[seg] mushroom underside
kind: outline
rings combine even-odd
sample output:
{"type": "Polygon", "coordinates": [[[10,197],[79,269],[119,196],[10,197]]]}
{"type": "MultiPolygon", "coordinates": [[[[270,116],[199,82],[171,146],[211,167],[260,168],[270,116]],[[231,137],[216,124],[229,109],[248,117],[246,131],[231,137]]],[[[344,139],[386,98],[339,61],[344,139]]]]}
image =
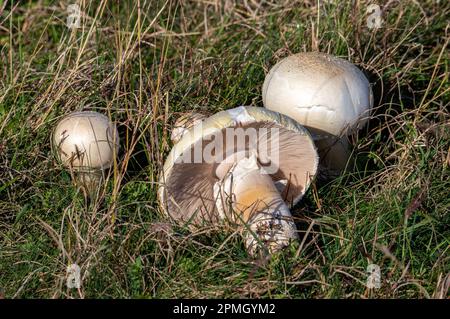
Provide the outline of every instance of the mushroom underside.
{"type": "MultiPolygon", "coordinates": [[[[224,128],[217,134],[204,137],[192,145],[187,151],[191,154],[191,160],[186,163],[175,163],[163,182],[164,186],[163,193],[164,203],[166,212],[175,220],[181,223],[189,222],[191,226],[196,226],[218,222],[220,218],[216,206],[216,199],[214,195],[214,184],[219,181],[215,173],[217,166],[224,158],[224,150],[230,151],[226,141],[230,141],[229,134],[235,134],[224,128]],[[195,150],[203,149],[219,135],[222,140],[223,149],[218,150],[214,149],[210,152],[214,156],[214,161],[203,161],[199,163],[193,163],[195,150]]],[[[290,130],[278,124],[267,121],[246,124],[239,126],[245,131],[249,129],[255,129],[257,136],[256,140],[246,139],[240,150],[234,146],[230,153],[242,151],[259,155],[262,166],[267,168],[273,181],[278,185],[286,185],[280,194],[287,203],[294,204],[300,200],[315,173],[317,165],[317,155],[313,144],[309,135],[290,130]],[[279,134],[271,134],[263,136],[259,134],[261,127],[265,133],[275,129],[279,134]],[[267,145],[262,152],[268,156],[262,156],[261,144],[267,145]]]]}

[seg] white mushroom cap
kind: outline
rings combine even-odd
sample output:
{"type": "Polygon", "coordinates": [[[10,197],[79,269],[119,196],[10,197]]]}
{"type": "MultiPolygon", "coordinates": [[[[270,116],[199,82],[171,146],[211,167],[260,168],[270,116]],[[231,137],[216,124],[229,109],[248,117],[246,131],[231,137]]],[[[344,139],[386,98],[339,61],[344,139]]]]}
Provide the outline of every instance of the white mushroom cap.
{"type": "Polygon", "coordinates": [[[372,90],[366,77],[356,66],[347,61],[324,53],[309,52],[296,54],[283,59],[274,66],[266,76],[263,86],[262,94],[264,106],[268,109],[287,115],[311,130],[315,139],[319,139],[322,135],[343,136],[348,135],[365,123],[369,115],[373,102],[372,90]]]}
{"type": "MultiPolygon", "coordinates": [[[[308,188],[317,171],[318,157],[314,143],[307,130],[290,118],[281,114],[257,107],[239,107],[234,109],[220,112],[193,126],[172,149],[166,160],[160,181],[159,198],[165,212],[178,222],[191,222],[192,226],[212,222],[217,222],[220,218],[216,205],[217,199],[214,195],[214,188],[219,179],[216,174],[216,170],[228,146],[226,141],[229,133],[228,129],[245,128],[253,128],[259,132],[258,128],[276,129],[279,133],[277,137],[273,137],[278,145],[277,159],[272,156],[271,143],[267,143],[267,149],[268,158],[263,158],[264,162],[276,165],[276,170],[269,174],[274,183],[280,185],[279,181],[288,181],[286,187],[281,195],[288,203],[297,204],[308,188]],[[223,137],[223,153],[219,148],[211,153],[216,157],[217,161],[213,163],[201,160],[195,161],[196,150],[205,151],[215,135],[223,137]],[[182,158],[186,159],[186,154],[193,161],[181,162],[182,158]]],[[[259,154],[261,150],[257,148],[251,143],[246,143],[245,148],[237,151],[259,154]]],[[[234,164],[230,162],[229,167],[234,164]]]]}
{"type": "Polygon", "coordinates": [[[61,120],[57,125],[53,133],[52,139],[53,147],[55,154],[64,166],[73,168],[78,171],[91,170],[101,170],[109,168],[112,164],[119,148],[119,139],[117,130],[114,124],[105,115],[95,112],[86,111],[72,113],[61,120]]]}
{"type": "Polygon", "coordinates": [[[177,143],[181,138],[189,129],[190,128],[203,120],[207,118],[207,116],[200,113],[192,112],[183,115],[179,118],[177,120],[175,123],[174,127],[171,134],[171,139],[173,143],[177,143]]]}

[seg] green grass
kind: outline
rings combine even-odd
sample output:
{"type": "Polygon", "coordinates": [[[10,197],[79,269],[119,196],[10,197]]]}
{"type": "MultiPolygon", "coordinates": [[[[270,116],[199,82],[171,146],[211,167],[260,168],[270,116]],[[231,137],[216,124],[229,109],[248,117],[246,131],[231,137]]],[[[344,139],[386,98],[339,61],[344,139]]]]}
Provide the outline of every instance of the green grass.
{"type": "Polygon", "coordinates": [[[181,297],[316,298],[447,298],[450,281],[450,178],[449,58],[448,53],[450,5],[445,1],[407,1],[379,2],[384,10],[382,29],[369,30],[366,25],[368,1],[246,1],[247,5],[240,1],[139,1],[134,1],[82,1],[83,28],[73,31],[66,26],[66,1],[0,1],[0,295],[9,298],[177,298],[181,297]],[[168,220],[162,213],[156,197],[158,174],[171,147],[170,134],[173,123],[183,111],[198,110],[209,114],[241,105],[262,106],[261,86],[268,69],[287,54],[318,49],[353,61],[368,74],[375,93],[376,109],[368,126],[353,140],[355,165],[347,174],[326,184],[315,184],[294,211],[302,240],[268,260],[253,260],[247,256],[241,238],[231,230],[209,227],[193,233],[178,226],[168,232],[163,231],[168,220]],[[51,130],[60,117],[76,110],[95,110],[107,114],[119,124],[121,143],[120,159],[98,201],[89,203],[71,181],[70,175],[55,161],[50,148],[51,130]],[[84,282],[79,290],[66,288],[66,268],[71,262],[80,265],[84,282]],[[382,285],[380,289],[366,289],[366,268],[371,262],[381,266],[382,285]]]}

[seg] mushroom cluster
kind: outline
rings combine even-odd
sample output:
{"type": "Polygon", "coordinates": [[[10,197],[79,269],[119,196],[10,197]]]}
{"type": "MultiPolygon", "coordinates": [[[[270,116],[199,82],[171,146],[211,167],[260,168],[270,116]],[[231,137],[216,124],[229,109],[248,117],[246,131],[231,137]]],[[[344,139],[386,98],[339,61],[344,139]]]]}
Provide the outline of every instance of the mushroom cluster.
{"type": "MultiPolygon", "coordinates": [[[[350,62],[322,53],[301,53],[284,58],[270,70],[265,79],[262,90],[263,107],[242,106],[217,113],[209,117],[196,113],[186,114],[177,120],[170,136],[174,145],[166,160],[161,175],[158,195],[163,211],[176,222],[195,229],[204,225],[226,222],[239,229],[245,245],[250,255],[271,254],[287,246],[293,240],[298,239],[297,229],[289,208],[299,202],[318,172],[330,177],[340,174],[347,165],[350,153],[348,136],[355,132],[365,124],[373,105],[373,97],[369,82],[362,72],[350,62]]],[[[52,145],[58,160],[71,171],[76,183],[87,190],[88,195],[93,195],[104,178],[105,172],[115,161],[119,147],[118,133],[114,124],[104,115],[94,112],[75,112],[60,120],[53,133],[52,145]]]]}
{"type": "Polygon", "coordinates": [[[372,91],[368,80],[356,66],[347,61],[327,54],[310,52],[289,56],[275,65],[266,76],[262,90],[264,108],[252,107],[240,107],[220,112],[209,117],[196,113],[185,115],[177,121],[171,135],[174,146],[165,163],[160,182],[159,197],[164,212],[174,220],[195,229],[202,225],[224,221],[232,223],[241,229],[244,243],[250,255],[271,254],[283,248],[298,237],[295,224],[288,206],[297,204],[305,193],[318,172],[328,177],[334,177],[342,173],[348,163],[350,152],[348,137],[366,123],[373,105],[372,91]],[[236,145],[236,136],[247,138],[246,142],[236,145]],[[268,129],[276,129],[276,133],[269,134],[268,129]],[[248,133],[252,128],[257,132],[253,135],[248,133]]]}

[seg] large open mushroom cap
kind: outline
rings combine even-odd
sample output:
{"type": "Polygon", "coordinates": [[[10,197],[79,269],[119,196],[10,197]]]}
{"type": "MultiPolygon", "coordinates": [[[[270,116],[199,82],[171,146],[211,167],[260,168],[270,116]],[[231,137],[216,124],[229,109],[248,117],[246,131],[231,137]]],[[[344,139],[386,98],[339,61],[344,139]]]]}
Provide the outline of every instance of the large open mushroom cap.
{"type": "Polygon", "coordinates": [[[231,153],[257,154],[258,158],[266,171],[277,185],[286,185],[280,195],[289,203],[296,204],[305,193],[316,174],[318,163],[318,158],[314,142],[306,129],[287,116],[258,107],[240,107],[220,112],[193,126],[173,148],[169,154],[165,163],[160,182],[159,197],[164,211],[171,217],[180,222],[190,222],[194,225],[211,222],[218,222],[218,213],[215,205],[214,186],[219,180],[216,174],[218,165],[231,153]],[[243,143],[239,143],[235,137],[243,132],[248,135],[243,143]],[[255,136],[250,133],[257,132],[255,136]]]}
{"type": "Polygon", "coordinates": [[[347,61],[327,54],[315,52],[294,54],[282,60],[271,69],[265,80],[262,93],[264,106],[269,109],[289,116],[312,131],[315,139],[323,135],[343,136],[350,133],[365,123],[369,115],[373,102],[371,87],[365,75],[354,65],[347,61]]]}
{"type": "Polygon", "coordinates": [[[114,124],[110,122],[109,118],[102,114],[95,112],[86,111],[71,113],[57,124],[52,137],[53,149],[56,155],[65,167],[72,167],[77,170],[107,169],[111,166],[119,148],[118,133],[114,124]]]}

